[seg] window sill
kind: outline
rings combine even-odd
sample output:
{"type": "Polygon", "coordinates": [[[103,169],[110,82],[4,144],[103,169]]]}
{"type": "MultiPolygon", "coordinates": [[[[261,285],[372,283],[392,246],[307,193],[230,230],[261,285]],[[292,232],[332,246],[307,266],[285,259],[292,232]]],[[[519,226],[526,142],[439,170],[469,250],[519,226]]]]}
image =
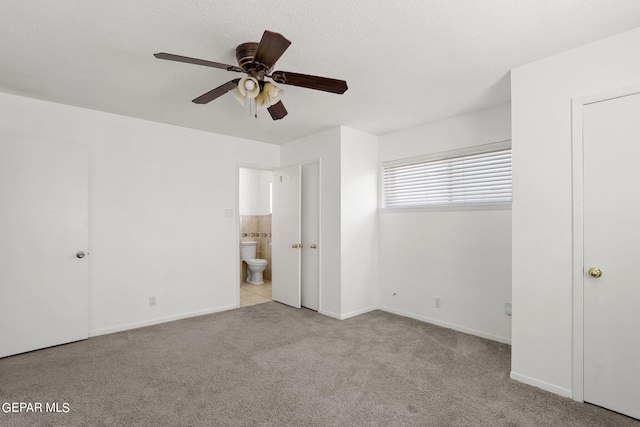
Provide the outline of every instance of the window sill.
{"type": "Polygon", "coordinates": [[[492,210],[511,210],[512,206],[512,203],[481,203],[473,204],[470,203],[466,204],[455,204],[437,205],[400,208],[385,208],[381,207],[377,210],[382,213],[401,213],[424,212],[451,211],[469,211],[492,210]]]}

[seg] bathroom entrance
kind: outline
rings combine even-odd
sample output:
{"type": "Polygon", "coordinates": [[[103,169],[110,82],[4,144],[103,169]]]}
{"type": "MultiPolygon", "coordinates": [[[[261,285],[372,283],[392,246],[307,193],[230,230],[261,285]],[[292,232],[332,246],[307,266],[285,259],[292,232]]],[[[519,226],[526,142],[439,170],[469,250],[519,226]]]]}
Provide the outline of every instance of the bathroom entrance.
{"type": "Polygon", "coordinates": [[[269,302],[273,300],[296,307],[304,307],[317,311],[321,310],[320,291],[320,162],[316,161],[275,171],[261,170],[247,167],[238,168],[239,278],[239,307],[269,302]]]}
{"type": "Polygon", "coordinates": [[[272,227],[271,215],[272,209],[272,193],[273,171],[262,170],[240,167],[238,172],[239,204],[238,209],[239,219],[240,245],[238,252],[240,259],[239,283],[240,291],[240,307],[263,303],[272,301],[272,259],[271,255],[272,227]]]}

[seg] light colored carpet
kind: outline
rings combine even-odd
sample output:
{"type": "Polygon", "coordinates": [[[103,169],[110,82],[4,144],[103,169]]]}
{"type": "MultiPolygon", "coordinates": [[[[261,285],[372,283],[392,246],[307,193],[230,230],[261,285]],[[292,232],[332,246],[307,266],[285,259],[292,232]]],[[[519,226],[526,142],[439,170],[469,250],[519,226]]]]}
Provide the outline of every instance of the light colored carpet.
{"type": "Polygon", "coordinates": [[[640,422],[592,405],[577,403],[509,379],[510,346],[379,311],[339,322],[306,309],[298,310],[273,302],[109,335],[16,356],[0,359],[0,403],[15,402],[69,403],[69,413],[0,413],[0,426],[402,426],[640,426],[640,422]]]}

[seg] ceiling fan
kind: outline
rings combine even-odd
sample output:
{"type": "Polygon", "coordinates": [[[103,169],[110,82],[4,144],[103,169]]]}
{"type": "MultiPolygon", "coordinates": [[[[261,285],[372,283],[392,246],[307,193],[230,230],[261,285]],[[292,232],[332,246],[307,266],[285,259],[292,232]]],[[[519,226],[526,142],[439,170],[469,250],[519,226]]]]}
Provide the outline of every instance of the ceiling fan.
{"type": "Polygon", "coordinates": [[[268,78],[277,83],[319,90],[338,94],[342,94],[348,89],[346,81],[285,71],[272,71],[273,66],[292,43],[279,33],[266,30],[259,43],[249,42],[238,45],[236,49],[236,56],[239,66],[231,65],[161,52],[153,55],[157,58],[200,65],[223,69],[233,72],[246,73],[247,77],[234,79],[192,100],[192,102],[199,104],[205,104],[229,92],[243,105],[246,98],[254,99],[257,108],[267,108],[273,120],[281,119],[287,115],[287,111],[280,99],[282,91],[272,83],[264,80],[268,78]]]}

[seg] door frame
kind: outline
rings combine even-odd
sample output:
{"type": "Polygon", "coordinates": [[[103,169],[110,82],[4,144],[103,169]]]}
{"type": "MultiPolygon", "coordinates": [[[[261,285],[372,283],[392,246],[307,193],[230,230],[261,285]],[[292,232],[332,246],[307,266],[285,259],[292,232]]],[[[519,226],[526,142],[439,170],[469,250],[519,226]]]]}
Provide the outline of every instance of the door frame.
{"type": "Polygon", "coordinates": [[[239,171],[240,168],[266,171],[274,171],[278,168],[269,166],[248,163],[240,162],[236,162],[235,199],[235,213],[234,217],[235,221],[235,248],[234,253],[236,254],[235,261],[235,275],[236,279],[234,284],[236,296],[236,308],[240,308],[240,285],[241,277],[240,242],[240,219],[239,206],[240,202],[239,171]]]}
{"type": "Polygon", "coordinates": [[[640,83],[573,98],[571,102],[571,114],[572,136],[571,140],[572,158],[572,244],[573,249],[572,260],[572,298],[573,302],[572,355],[572,397],[574,401],[584,402],[584,268],[583,264],[584,254],[584,208],[583,193],[584,189],[583,114],[583,107],[589,104],[600,102],[640,93],[640,83]]]}

